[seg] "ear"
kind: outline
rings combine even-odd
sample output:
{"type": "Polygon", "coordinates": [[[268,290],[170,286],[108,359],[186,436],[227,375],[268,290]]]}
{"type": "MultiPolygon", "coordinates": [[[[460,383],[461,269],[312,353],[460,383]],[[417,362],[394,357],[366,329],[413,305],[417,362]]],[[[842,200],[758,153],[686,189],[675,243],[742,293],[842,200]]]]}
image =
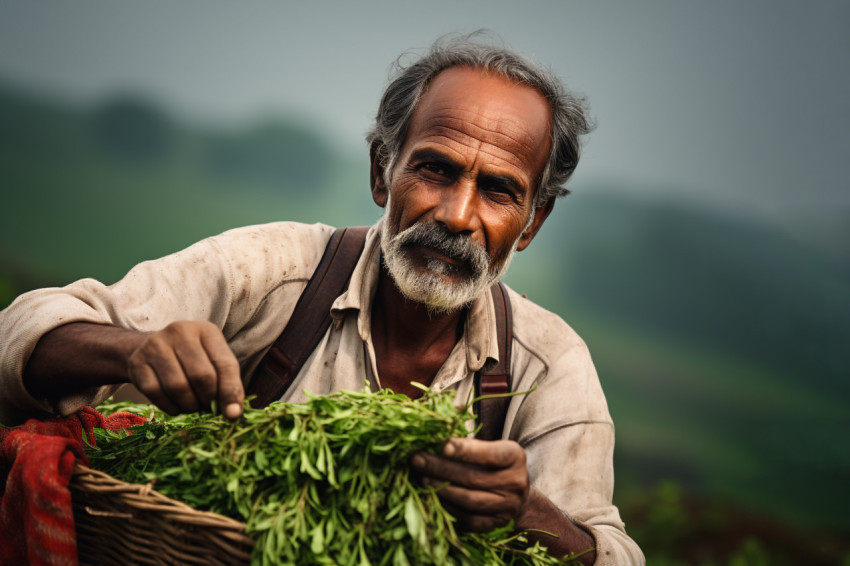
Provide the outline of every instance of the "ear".
{"type": "Polygon", "coordinates": [[[524,250],[531,242],[553,209],[556,197],[552,197],[543,204],[539,206],[535,209],[535,217],[531,224],[521,235],[517,247],[518,252],[524,250]]]}
{"type": "Polygon", "coordinates": [[[388,200],[388,190],[384,178],[384,167],[382,163],[383,145],[375,140],[370,146],[370,159],[371,163],[370,170],[370,183],[373,200],[379,207],[384,208],[388,200]]]}

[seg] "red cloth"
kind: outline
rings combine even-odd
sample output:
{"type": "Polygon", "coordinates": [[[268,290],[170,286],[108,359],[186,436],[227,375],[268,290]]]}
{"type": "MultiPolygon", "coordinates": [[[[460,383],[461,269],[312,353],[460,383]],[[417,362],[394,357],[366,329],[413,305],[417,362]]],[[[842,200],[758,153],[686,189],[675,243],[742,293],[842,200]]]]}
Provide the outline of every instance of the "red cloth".
{"type": "Polygon", "coordinates": [[[71,497],[68,487],[75,461],[89,464],[83,449],[83,434],[89,444],[95,445],[93,428],[117,430],[145,422],[143,417],[129,413],[116,413],[107,417],[88,406],[71,416],[41,421],[32,418],[23,425],[13,428],[0,427],[0,565],[37,565],[52,566],[77,565],[77,549],[71,497]]]}

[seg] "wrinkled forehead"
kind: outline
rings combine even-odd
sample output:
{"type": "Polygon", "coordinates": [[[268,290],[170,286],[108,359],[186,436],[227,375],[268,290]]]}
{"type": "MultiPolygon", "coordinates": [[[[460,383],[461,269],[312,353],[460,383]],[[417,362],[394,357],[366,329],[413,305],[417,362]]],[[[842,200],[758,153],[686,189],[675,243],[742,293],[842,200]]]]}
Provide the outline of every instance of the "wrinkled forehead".
{"type": "Polygon", "coordinates": [[[536,177],[545,165],[551,142],[550,136],[551,108],[541,93],[528,85],[517,83],[488,71],[466,67],[453,67],[442,72],[434,78],[419,102],[409,125],[406,141],[419,141],[425,138],[451,137],[463,143],[487,145],[490,150],[509,160],[517,160],[517,164],[529,169],[529,173],[536,177]]]}

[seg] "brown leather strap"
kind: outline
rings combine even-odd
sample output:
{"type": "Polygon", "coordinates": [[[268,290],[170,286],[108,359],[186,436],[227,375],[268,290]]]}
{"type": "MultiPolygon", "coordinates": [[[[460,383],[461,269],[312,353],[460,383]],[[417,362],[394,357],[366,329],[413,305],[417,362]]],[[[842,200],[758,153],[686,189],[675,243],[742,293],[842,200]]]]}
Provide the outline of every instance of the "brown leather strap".
{"type": "Polygon", "coordinates": [[[284,330],[258,366],[245,394],[257,396],[251,402],[253,407],[258,408],[280,399],[326,332],[331,322],[330,310],[334,300],[346,290],[353,270],[363,250],[368,227],[338,228],[332,235],[316,270],[302,293],[284,330]]]}
{"type": "MultiPolygon", "coordinates": [[[[253,407],[261,407],[280,399],[326,332],[331,322],[330,309],[334,301],[347,287],[355,265],[362,252],[368,227],[340,228],[333,233],[319,264],[298,301],[287,326],[260,363],[248,387],[247,394],[256,396],[252,403],[253,407]]],[[[475,376],[476,396],[504,394],[510,392],[511,384],[510,370],[512,336],[512,311],[506,287],[501,283],[491,287],[496,317],[499,362],[488,370],[477,372],[475,376]]],[[[487,441],[501,438],[509,402],[508,398],[481,400],[473,407],[482,426],[477,437],[487,441]]]]}
{"type": "MultiPolygon", "coordinates": [[[[512,326],[512,311],[507,289],[504,284],[500,283],[491,287],[495,310],[497,330],[497,341],[500,361],[491,368],[477,372],[475,378],[476,396],[508,394],[511,389],[511,349],[513,333],[512,326]]],[[[474,409],[482,426],[476,437],[485,440],[496,440],[501,438],[510,398],[483,399],[476,403],[474,409]]]]}

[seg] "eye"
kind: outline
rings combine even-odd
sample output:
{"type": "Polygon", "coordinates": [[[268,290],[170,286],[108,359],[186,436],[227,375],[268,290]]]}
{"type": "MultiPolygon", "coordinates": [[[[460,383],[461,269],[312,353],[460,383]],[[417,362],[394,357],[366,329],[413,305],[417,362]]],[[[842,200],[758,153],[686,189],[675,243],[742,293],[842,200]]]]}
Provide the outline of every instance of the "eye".
{"type": "Polygon", "coordinates": [[[489,184],[482,187],[484,192],[494,201],[502,203],[518,203],[518,197],[515,190],[508,186],[500,184],[489,184]]]}
{"type": "Polygon", "coordinates": [[[426,177],[436,180],[444,180],[450,178],[451,174],[448,168],[444,164],[433,162],[425,162],[420,167],[420,171],[422,171],[426,177]]]}

